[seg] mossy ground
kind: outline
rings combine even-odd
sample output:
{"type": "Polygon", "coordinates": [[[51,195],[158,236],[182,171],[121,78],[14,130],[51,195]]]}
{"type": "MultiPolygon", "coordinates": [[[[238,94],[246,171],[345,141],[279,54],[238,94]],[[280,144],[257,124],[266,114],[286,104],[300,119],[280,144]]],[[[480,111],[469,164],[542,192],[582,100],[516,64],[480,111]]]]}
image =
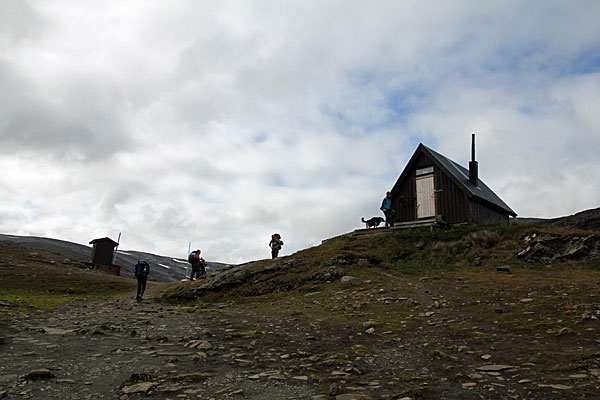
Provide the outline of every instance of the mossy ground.
{"type": "Polygon", "coordinates": [[[83,268],[83,264],[70,260],[66,260],[64,256],[44,251],[34,251],[16,246],[0,245],[0,299],[14,305],[14,307],[2,307],[3,314],[48,309],[67,302],[98,299],[131,291],[134,286],[133,280],[114,276],[83,268]]]}

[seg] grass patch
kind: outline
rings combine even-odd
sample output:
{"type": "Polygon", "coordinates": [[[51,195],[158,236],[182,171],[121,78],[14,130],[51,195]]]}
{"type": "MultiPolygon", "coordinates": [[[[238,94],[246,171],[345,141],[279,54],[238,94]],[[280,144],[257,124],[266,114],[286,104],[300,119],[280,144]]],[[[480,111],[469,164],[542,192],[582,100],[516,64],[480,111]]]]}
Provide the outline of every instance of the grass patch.
{"type": "Polygon", "coordinates": [[[62,256],[43,251],[32,252],[28,249],[7,245],[0,245],[0,300],[14,304],[16,307],[2,307],[3,312],[9,314],[36,309],[48,309],[67,302],[100,299],[134,290],[135,286],[132,280],[82,268],[80,263],[65,261],[59,262],[55,260],[65,260],[62,256]]]}

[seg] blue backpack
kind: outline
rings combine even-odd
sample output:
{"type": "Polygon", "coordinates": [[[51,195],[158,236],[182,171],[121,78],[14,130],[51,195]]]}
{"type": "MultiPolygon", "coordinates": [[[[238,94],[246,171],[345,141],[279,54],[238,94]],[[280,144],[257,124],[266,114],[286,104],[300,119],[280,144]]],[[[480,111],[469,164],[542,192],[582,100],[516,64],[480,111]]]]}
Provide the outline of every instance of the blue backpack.
{"type": "Polygon", "coordinates": [[[136,265],[135,273],[136,277],[147,278],[149,274],[150,268],[149,264],[144,260],[140,260],[136,265]]]}

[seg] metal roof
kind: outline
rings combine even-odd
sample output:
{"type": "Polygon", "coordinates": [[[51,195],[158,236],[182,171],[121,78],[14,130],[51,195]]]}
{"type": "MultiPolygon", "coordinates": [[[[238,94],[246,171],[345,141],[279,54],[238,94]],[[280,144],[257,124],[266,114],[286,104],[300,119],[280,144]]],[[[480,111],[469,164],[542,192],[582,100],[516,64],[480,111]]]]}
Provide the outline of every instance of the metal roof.
{"type": "Polygon", "coordinates": [[[518,215],[480,179],[478,177],[478,185],[476,186],[471,183],[469,179],[469,170],[465,168],[453,161],[422,144],[420,144],[427,153],[445,169],[462,189],[466,192],[467,196],[479,198],[489,203],[506,211],[510,215],[515,216],[518,215]]]}

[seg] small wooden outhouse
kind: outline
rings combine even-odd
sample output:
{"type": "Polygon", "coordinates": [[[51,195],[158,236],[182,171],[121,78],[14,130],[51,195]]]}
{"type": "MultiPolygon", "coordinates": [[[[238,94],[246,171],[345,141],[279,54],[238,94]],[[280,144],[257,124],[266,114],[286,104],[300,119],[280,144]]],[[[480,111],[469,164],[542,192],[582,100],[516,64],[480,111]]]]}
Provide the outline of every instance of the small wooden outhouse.
{"type": "Polygon", "coordinates": [[[109,273],[116,275],[120,275],[120,266],[113,264],[113,261],[115,253],[115,249],[118,245],[118,243],[107,237],[104,238],[94,239],[89,244],[93,245],[91,253],[91,261],[90,263],[100,270],[109,273]]]}

